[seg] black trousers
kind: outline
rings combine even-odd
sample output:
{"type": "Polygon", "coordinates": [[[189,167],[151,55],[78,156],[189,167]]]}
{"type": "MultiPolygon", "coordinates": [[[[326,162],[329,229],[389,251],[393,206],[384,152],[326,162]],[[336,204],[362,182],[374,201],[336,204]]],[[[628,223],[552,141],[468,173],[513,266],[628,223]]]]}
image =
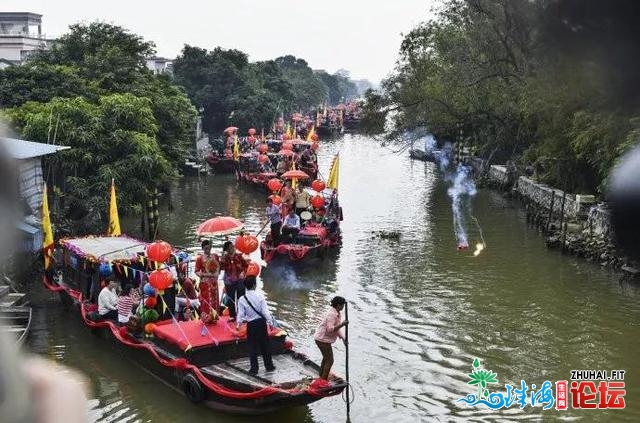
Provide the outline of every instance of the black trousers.
{"type": "Polygon", "coordinates": [[[280,234],[281,230],[282,222],[277,222],[279,223],[272,223],[270,226],[272,239],[273,241],[273,245],[275,246],[279,245],[280,241],[280,234]]]}
{"type": "Polygon", "coordinates": [[[250,363],[250,372],[257,373],[259,368],[257,355],[259,350],[262,354],[264,364],[266,369],[269,370],[274,367],[271,354],[266,322],[264,318],[260,318],[247,323],[247,342],[249,351],[250,363]]]}
{"type": "Polygon", "coordinates": [[[225,283],[225,287],[226,293],[232,301],[229,306],[229,311],[230,317],[235,319],[237,311],[236,303],[236,296],[239,300],[245,293],[245,288],[243,280],[238,280],[234,282],[225,283]]]}
{"type": "Polygon", "coordinates": [[[297,237],[299,230],[298,228],[293,228],[285,226],[282,229],[282,236],[281,238],[286,241],[289,242],[293,240],[297,237]]]}
{"type": "Polygon", "coordinates": [[[109,310],[106,314],[100,315],[101,319],[104,320],[113,320],[117,321],[118,319],[118,311],[116,310],[109,310]]]}

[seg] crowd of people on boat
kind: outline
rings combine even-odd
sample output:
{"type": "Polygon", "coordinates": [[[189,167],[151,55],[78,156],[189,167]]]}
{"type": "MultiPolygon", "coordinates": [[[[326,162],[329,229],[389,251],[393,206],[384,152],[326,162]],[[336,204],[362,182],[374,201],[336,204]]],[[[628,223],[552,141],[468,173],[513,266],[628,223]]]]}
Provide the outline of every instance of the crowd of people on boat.
{"type": "MultiPolygon", "coordinates": [[[[259,371],[258,354],[262,355],[265,368],[269,372],[275,370],[269,346],[268,325],[274,325],[275,321],[262,294],[256,291],[256,276],[246,274],[249,262],[241,253],[236,251],[232,241],[224,242],[221,256],[212,252],[212,244],[210,240],[205,240],[201,243],[202,251],[196,258],[195,273],[199,279],[198,289],[184,270],[178,272],[179,282],[181,286],[180,294],[175,298],[175,316],[181,321],[194,319],[194,314],[199,312],[200,318],[204,323],[214,323],[225,308],[229,310],[228,322],[236,322],[236,330],[240,330],[242,324],[246,323],[246,333],[250,362],[249,372],[255,374],[259,371]],[[224,271],[224,295],[225,303],[221,304],[218,289],[218,279],[220,271],[224,271]]],[[[142,293],[128,284],[121,285],[117,278],[109,277],[98,295],[98,312],[100,319],[112,321],[123,326],[128,324],[141,306],[142,293]]],[[[346,302],[343,297],[335,296],[331,302],[331,306],[323,317],[315,332],[314,339],[323,357],[319,372],[322,379],[328,380],[333,360],[332,344],[339,338],[346,342],[341,329],[349,323],[342,319],[340,313],[346,302]]],[[[292,230],[299,226],[299,217],[292,207],[283,227],[292,230]]]]}

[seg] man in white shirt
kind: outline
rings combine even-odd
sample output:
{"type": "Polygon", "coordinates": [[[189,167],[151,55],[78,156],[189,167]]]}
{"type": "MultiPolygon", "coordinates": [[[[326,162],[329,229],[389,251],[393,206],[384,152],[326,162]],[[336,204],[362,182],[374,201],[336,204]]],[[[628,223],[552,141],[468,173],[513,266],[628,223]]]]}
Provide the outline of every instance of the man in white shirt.
{"type": "Polygon", "coordinates": [[[261,351],[265,367],[267,371],[274,371],[275,369],[270,350],[269,337],[267,327],[267,322],[272,322],[273,319],[268,309],[266,301],[263,295],[255,291],[256,285],[256,276],[250,276],[245,279],[244,283],[246,290],[245,295],[238,299],[237,322],[238,329],[243,322],[247,322],[247,340],[250,362],[250,373],[257,374],[259,368],[257,356],[259,350],[261,351]]]}
{"type": "Polygon", "coordinates": [[[107,285],[101,291],[98,297],[98,313],[102,319],[107,319],[116,320],[118,317],[117,305],[117,301],[118,297],[116,293],[118,282],[114,280],[110,280],[107,285]]]}
{"type": "Polygon", "coordinates": [[[287,216],[285,217],[284,224],[282,228],[282,235],[288,242],[292,242],[295,238],[300,230],[301,225],[300,218],[296,213],[294,208],[291,208],[287,216]]]}
{"type": "Polygon", "coordinates": [[[270,198],[267,199],[266,215],[270,222],[271,236],[274,247],[280,244],[280,235],[282,223],[281,214],[281,209],[279,205],[273,204],[273,200],[270,198]]]}

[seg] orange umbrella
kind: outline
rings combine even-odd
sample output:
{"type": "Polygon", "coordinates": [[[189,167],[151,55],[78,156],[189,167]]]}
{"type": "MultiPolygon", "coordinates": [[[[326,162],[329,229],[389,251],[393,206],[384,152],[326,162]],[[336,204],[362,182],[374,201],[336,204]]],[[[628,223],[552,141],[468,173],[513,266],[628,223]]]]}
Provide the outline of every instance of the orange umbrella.
{"type": "Polygon", "coordinates": [[[308,179],[309,175],[303,171],[301,170],[291,170],[284,173],[280,176],[284,179],[291,179],[295,178],[300,179],[308,179]]]}
{"type": "Polygon", "coordinates": [[[197,228],[196,233],[198,236],[202,236],[225,235],[234,232],[243,228],[244,224],[239,220],[235,218],[227,216],[222,216],[218,217],[212,218],[204,222],[197,228]]]}

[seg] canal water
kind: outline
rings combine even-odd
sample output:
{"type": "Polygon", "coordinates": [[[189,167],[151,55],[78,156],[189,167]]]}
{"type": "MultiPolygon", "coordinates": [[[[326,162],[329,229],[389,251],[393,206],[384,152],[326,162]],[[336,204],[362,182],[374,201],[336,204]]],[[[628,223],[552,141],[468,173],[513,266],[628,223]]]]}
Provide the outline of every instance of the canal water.
{"type": "MultiPolygon", "coordinates": [[[[340,198],[344,210],[343,245],[334,257],[312,267],[298,268],[281,267],[264,270],[260,282],[271,308],[296,345],[317,361],[320,356],[312,340],[313,328],[334,294],[344,295],[350,303],[350,371],[354,399],[351,410],[352,422],[375,422],[531,420],[640,421],[640,375],[635,371],[640,347],[640,291],[636,285],[620,281],[620,276],[589,263],[546,250],[542,237],[526,226],[523,210],[496,192],[481,189],[472,202],[472,212],[482,226],[487,247],[478,257],[457,250],[446,184],[432,164],[410,161],[406,153],[397,154],[366,137],[348,135],[341,139],[322,143],[320,162],[325,175],[335,152],[341,157],[340,198]],[[467,384],[476,357],[484,369],[495,371],[499,383],[487,385],[490,390],[505,392],[505,382],[518,387],[521,381],[540,387],[544,381],[569,380],[571,369],[626,369],[626,409],[614,411],[546,411],[528,406],[521,410],[516,403],[507,410],[491,411],[485,407],[471,408],[456,400],[478,390],[476,386],[467,384]],[[375,231],[398,231],[400,239],[386,239],[376,236],[375,231]]],[[[345,404],[339,396],[257,419],[222,415],[195,405],[154,379],[85,329],[74,315],[64,312],[57,297],[44,292],[35,299],[36,312],[30,347],[36,352],[84,372],[90,382],[91,398],[89,405],[93,421],[339,422],[344,421],[345,404]]],[[[161,210],[160,237],[176,245],[197,247],[194,231],[199,222],[217,214],[229,214],[243,219],[249,229],[257,232],[263,219],[264,195],[245,187],[238,187],[232,177],[213,176],[181,180],[172,194],[173,212],[161,210]]],[[[344,346],[337,342],[335,372],[344,372],[344,346]]],[[[473,223],[469,228],[469,241],[479,240],[479,230],[473,223]]],[[[131,235],[138,235],[138,222],[127,222],[131,235]]]]}

